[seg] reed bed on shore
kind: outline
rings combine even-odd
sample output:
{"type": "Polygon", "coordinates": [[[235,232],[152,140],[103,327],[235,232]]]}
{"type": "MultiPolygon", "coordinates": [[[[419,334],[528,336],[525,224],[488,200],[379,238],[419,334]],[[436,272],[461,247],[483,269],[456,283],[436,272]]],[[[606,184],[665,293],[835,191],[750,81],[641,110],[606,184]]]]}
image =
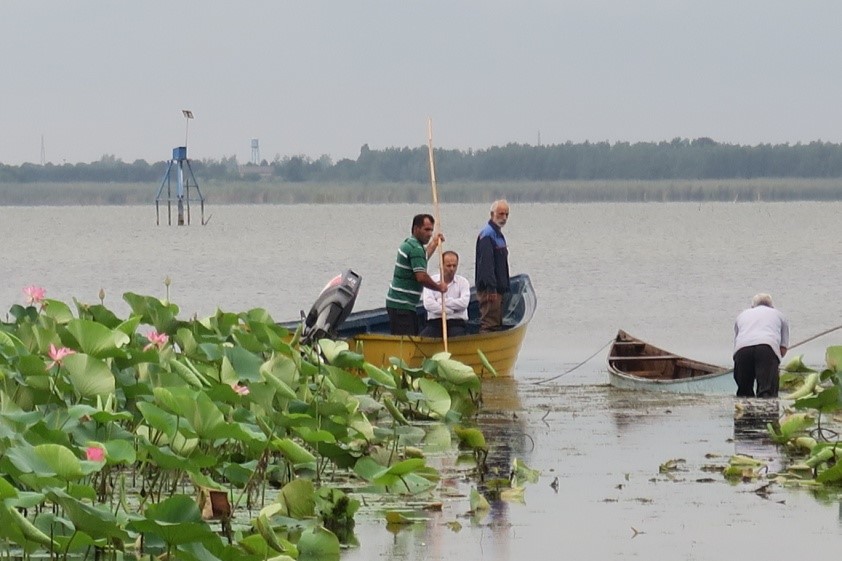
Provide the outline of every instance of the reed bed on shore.
{"type": "MultiPolygon", "coordinates": [[[[481,203],[504,197],[514,202],[661,202],[724,201],[728,202],[826,200],[842,200],[842,178],[818,179],[792,178],[761,178],[755,179],[687,180],[613,180],[530,182],[438,182],[441,201],[453,203],[481,203]]],[[[410,183],[291,183],[277,181],[201,183],[200,188],[206,201],[216,204],[343,204],[415,203],[429,201],[430,184],[410,183]]],[[[75,205],[137,205],[154,204],[158,186],[138,183],[0,183],[0,206],[75,205]]],[[[190,192],[191,202],[198,202],[198,194],[194,187],[190,192]]]]}

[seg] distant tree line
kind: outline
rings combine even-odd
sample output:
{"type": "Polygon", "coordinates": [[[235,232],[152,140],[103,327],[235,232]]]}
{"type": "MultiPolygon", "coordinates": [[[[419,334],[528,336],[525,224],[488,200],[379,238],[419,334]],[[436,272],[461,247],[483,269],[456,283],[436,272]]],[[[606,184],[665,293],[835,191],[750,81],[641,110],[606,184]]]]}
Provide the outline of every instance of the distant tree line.
{"type": "MultiPolygon", "coordinates": [[[[842,178],[842,145],[818,141],[807,143],[746,146],[720,143],[709,138],[685,139],[677,138],[671,141],[627,143],[592,142],[543,145],[511,144],[479,150],[435,149],[436,176],[439,181],[481,182],[488,181],[652,180],[789,178],[842,178]]],[[[418,183],[430,180],[427,147],[374,149],[365,144],[356,160],[344,159],[334,162],[327,155],[314,159],[303,155],[279,157],[261,166],[241,166],[233,156],[215,160],[190,161],[198,181],[229,180],[261,181],[266,175],[271,179],[295,183],[361,182],[366,183],[418,183]]],[[[69,182],[99,182],[128,183],[161,181],[167,166],[166,160],[151,164],[142,159],[129,164],[106,154],[98,162],[55,165],[24,164],[20,166],[0,165],[0,183],[69,182]]]]}

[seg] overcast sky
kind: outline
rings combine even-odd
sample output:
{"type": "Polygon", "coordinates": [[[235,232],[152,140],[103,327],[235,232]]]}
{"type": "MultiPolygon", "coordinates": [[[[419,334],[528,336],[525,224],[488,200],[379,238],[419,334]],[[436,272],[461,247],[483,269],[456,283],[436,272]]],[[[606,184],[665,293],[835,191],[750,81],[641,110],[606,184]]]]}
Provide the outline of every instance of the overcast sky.
{"type": "Polygon", "coordinates": [[[235,157],[243,164],[251,159],[250,139],[259,138],[261,159],[298,155],[356,158],[363,143],[374,149],[425,145],[427,119],[431,117],[436,148],[478,149],[509,143],[548,144],[586,141],[654,141],[707,136],[722,142],[746,144],[842,140],[841,2],[777,0],[479,0],[384,0],[116,1],[23,0],[3,3],[0,34],[0,163],[41,162],[42,137],[47,162],[92,162],[109,153],[127,162],[166,160],[187,135],[191,159],[235,157]],[[195,116],[187,128],[181,109],[191,109],[195,116]]]}

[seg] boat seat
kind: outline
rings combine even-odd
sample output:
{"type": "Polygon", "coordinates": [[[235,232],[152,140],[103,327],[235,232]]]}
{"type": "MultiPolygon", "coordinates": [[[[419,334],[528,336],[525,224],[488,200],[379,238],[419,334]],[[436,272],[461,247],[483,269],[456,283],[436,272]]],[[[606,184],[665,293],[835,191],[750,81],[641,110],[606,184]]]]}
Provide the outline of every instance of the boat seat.
{"type": "Polygon", "coordinates": [[[651,379],[664,379],[664,372],[655,370],[648,370],[646,371],[635,371],[633,374],[634,377],[637,377],[651,379]]]}
{"type": "Polygon", "coordinates": [[[647,344],[641,341],[616,341],[612,344],[619,346],[627,346],[642,347],[646,345],[647,344]]]}
{"type": "Polygon", "coordinates": [[[654,356],[615,356],[609,357],[608,361],[650,361],[671,360],[680,359],[681,357],[674,355],[656,355],[654,356]]]}

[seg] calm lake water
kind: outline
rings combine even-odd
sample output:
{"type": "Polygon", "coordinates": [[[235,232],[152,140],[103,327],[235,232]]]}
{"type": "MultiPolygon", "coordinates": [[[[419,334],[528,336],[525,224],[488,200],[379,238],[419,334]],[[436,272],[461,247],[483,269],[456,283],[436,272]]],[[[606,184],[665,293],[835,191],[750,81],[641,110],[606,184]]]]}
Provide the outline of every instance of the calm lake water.
{"type": "MultiPolygon", "coordinates": [[[[732,558],[740,554],[811,555],[842,542],[839,498],[818,499],[806,491],[775,486],[766,498],[753,492],[761,483],[729,484],[707,467],[722,464],[740,446],[775,460],[775,448],[734,438],[734,400],[728,397],[669,397],[616,391],[606,385],[605,347],[619,328],[680,354],[724,365],[730,362],[733,319],[757,291],[769,292],[791,321],[792,344],[842,323],[838,288],[842,270],[835,224],[841,203],[612,203],[604,204],[514,204],[505,230],[510,246],[512,271],[530,273],[540,302],[519,360],[515,382],[488,383],[483,426],[491,438],[491,460],[503,464],[516,456],[543,473],[539,483],[528,486],[524,503],[498,503],[484,520],[471,520],[466,497],[452,497],[430,521],[392,534],[379,519],[361,521],[357,528],[362,547],[345,553],[342,559],[521,559],[574,554],[602,559],[637,558],[650,560],[732,558]],[[677,473],[659,474],[659,465],[671,459],[685,459],[677,473]],[[586,363],[548,385],[534,383],[566,372],[593,355],[586,363]],[[455,521],[463,526],[457,533],[446,524],[455,521]],[[558,492],[549,484],[558,476],[558,492]]],[[[326,282],[347,267],[364,277],[356,309],[382,306],[398,243],[408,235],[412,214],[431,210],[417,205],[213,206],[205,207],[210,224],[185,227],[155,226],[155,207],[0,207],[0,236],[3,241],[0,310],[23,301],[22,287],[33,283],[46,287],[49,298],[95,302],[100,288],[106,290],[106,304],[123,316],[129,311],[120,296],[128,291],[165,297],[164,277],[172,279],[169,295],[186,317],[262,306],[277,320],[293,319],[308,309],[326,282]]],[[[461,272],[472,279],[474,238],[489,214],[487,205],[442,205],[441,220],[448,247],[462,254],[461,272]]],[[[842,343],[842,329],[792,351],[811,365],[822,364],[825,346],[842,343]]]]}

